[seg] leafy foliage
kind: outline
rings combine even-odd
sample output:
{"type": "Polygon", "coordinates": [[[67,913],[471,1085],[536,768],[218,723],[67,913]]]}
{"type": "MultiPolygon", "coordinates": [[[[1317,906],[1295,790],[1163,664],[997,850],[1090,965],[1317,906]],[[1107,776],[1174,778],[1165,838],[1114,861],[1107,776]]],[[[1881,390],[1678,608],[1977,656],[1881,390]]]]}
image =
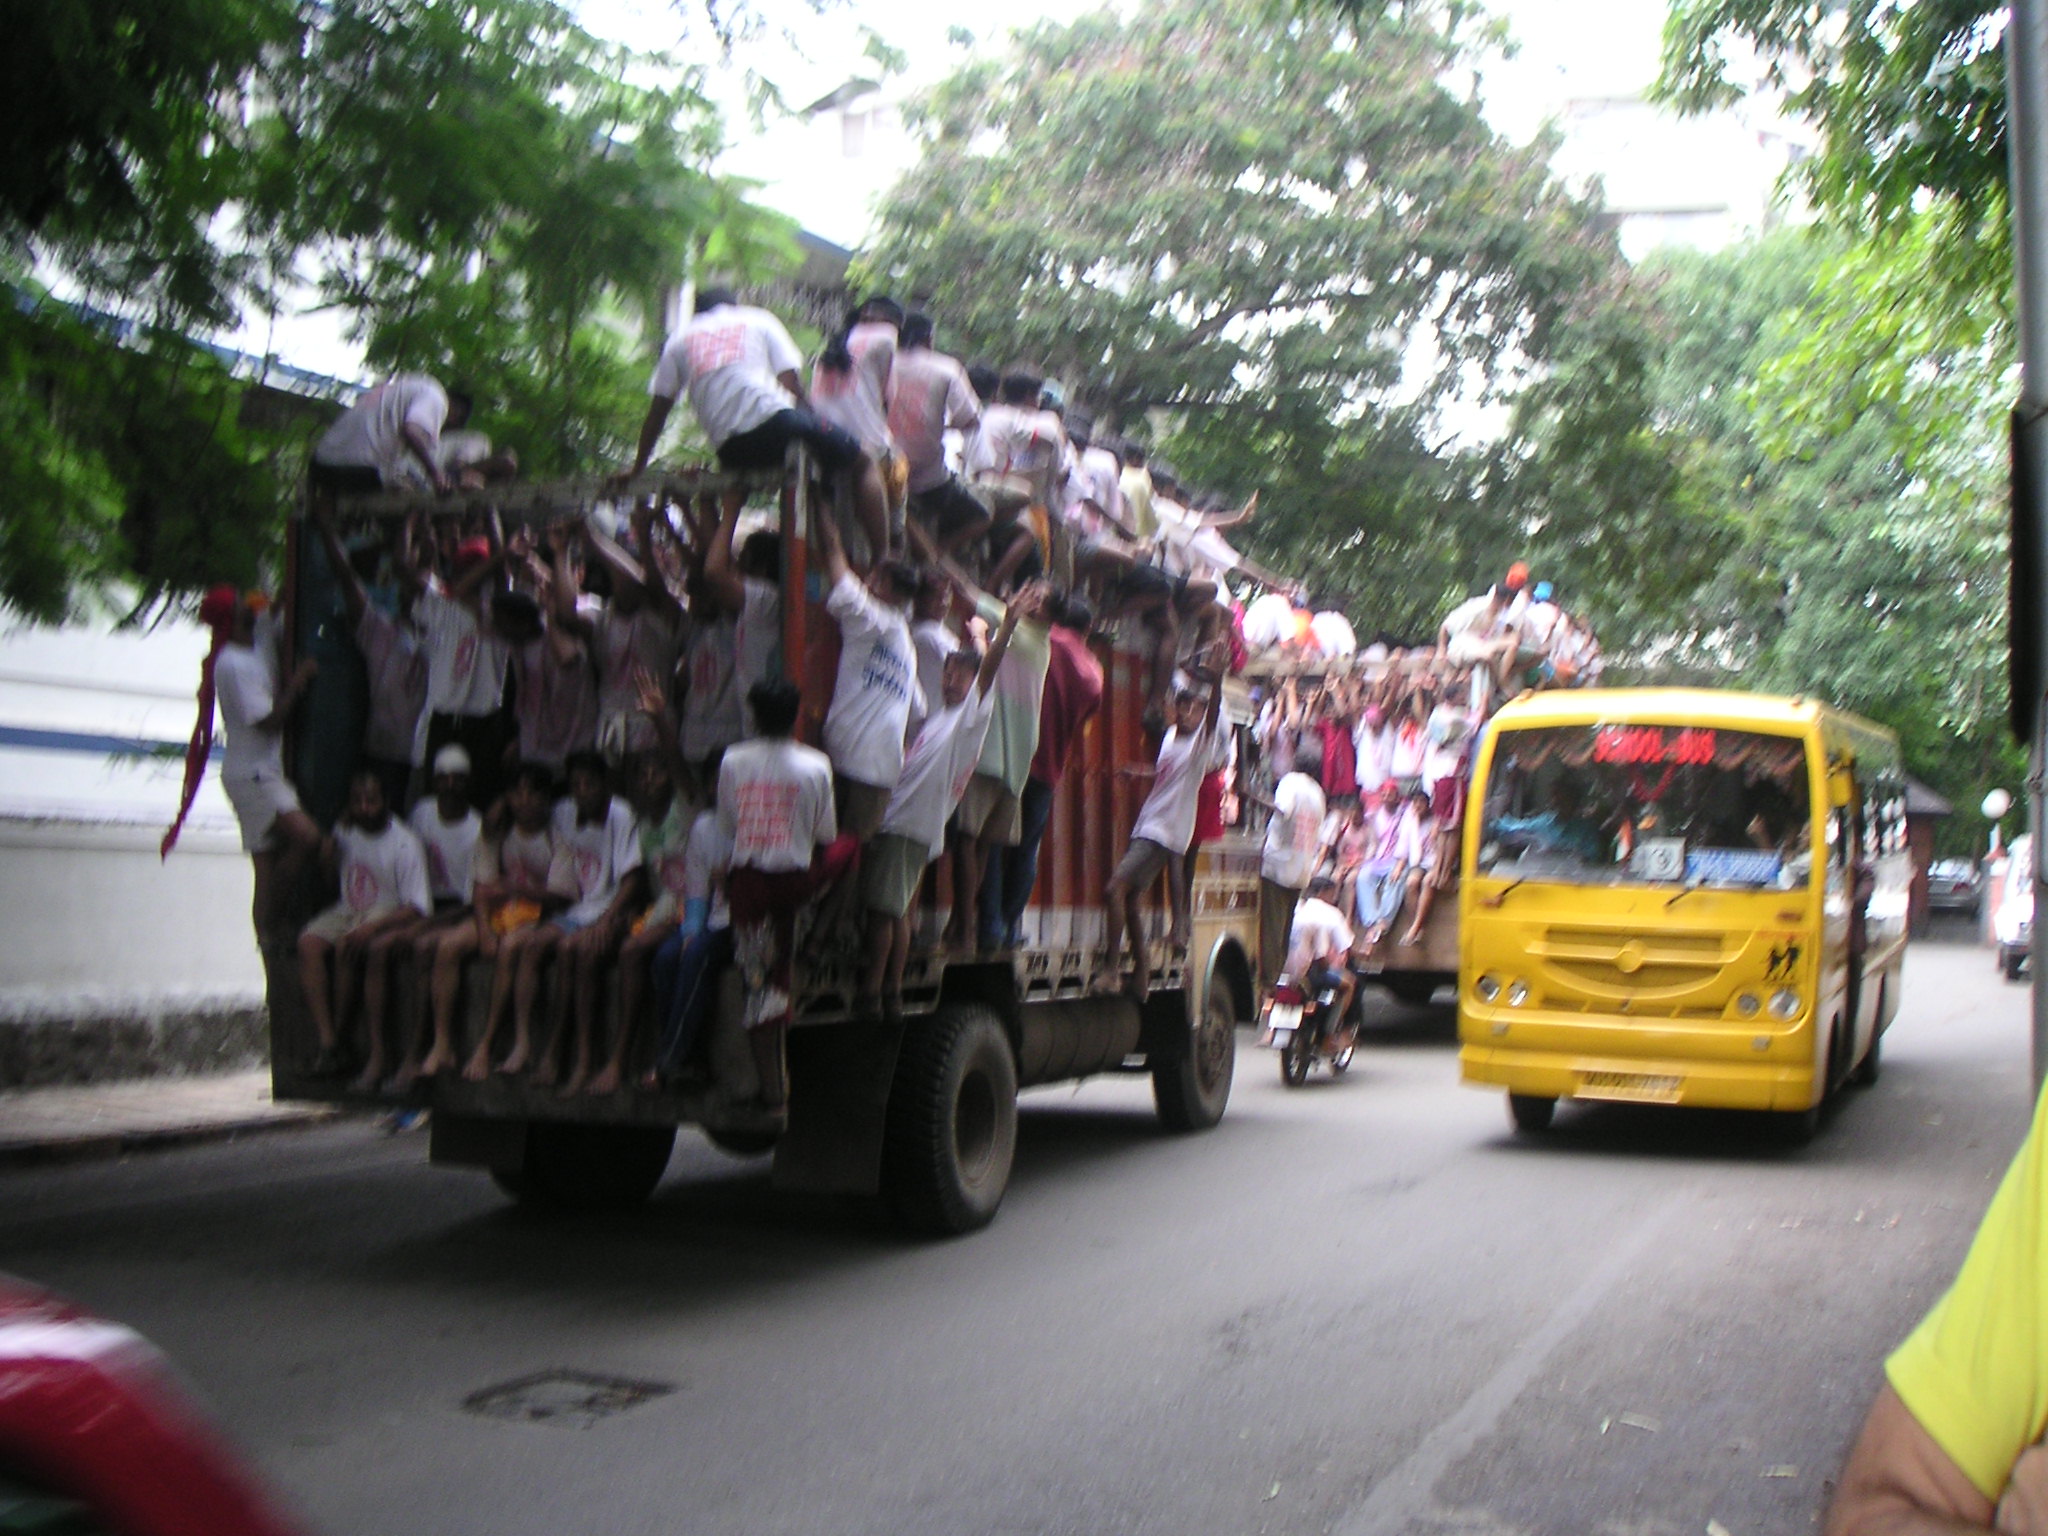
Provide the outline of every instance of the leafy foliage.
{"type": "MultiPolygon", "coordinates": [[[[1026,33],[1011,59],[974,64],[937,89],[922,107],[925,157],[883,204],[883,233],[867,265],[872,280],[932,309],[956,346],[998,362],[1030,358],[1069,382],[1069,398],[1130,433],[1158,429],[1171,453],[1201,482],[1263,493],[1251,547],[1400,632],[1431,632],[1447,601],[1502,568],[1532,509],[1481,496],[1480,463],[1443,446],[1447,401],[1507,397],[1548,364],[1564,317],[1620,280],[1619,256],[1589,210],[1547,175],[1548,145],[1508,146],[1449,84],[1466,65],[1467,7],[1362,7],[1349,17],[1303,12],[1278,0],[1176,0],[1121,20],[1107,13],[1026,33]]],[[[1578,420],[1585,397],[1558,395],[1555,410],[1578,420]]]]}
{"type": "Polygon", "coordinates": [[[638,335],[659,327],[658,296],[710,248],[731,267],[780,265],[793,254],[788,227],[706,172],[720,128],[691,71],[599,44],[549,0],[32,0],[6,64],[20,148],[0,177],[0,243],[19,264],[15,290],[31,295],[30,270],[133,322],[148,345],[124,347],[33,299],[0,330],[0,369],[22,385],[7,402],[19,438],[6,451],[24,472],[0,533],[0,602],[43,618],[63,614],[83,588],[126,575],[148,596],[186,590],[218,574],[245,577],[276,534],[306,432],[302,424],[289,453],[238,428],[240,389],[181,335],[283,308],[309,292],[347,312],[375,367],[423,367],[477,391],[484,425],[540,471],[589,468],[622,454],[637,411],[638,335]],[[66,503],[77,494],[97,511],[81,518],[66,503]]]}

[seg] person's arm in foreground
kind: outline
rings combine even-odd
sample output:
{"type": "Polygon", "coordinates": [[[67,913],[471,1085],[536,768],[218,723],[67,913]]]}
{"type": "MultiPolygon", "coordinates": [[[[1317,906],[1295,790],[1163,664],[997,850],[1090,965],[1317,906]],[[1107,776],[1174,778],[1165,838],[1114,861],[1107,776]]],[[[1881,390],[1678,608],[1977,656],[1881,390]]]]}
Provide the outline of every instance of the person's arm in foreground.
{"type": "MultiPolygon", "coordinates": [[[[1888,1381],[1882,1387],[1847,1462],[1825,1528],[1826,1536],[1947,1536],[1951,1533],[1991,1531],[1993,1506],[1915,1418],[1888,1381]]],[[[2048,1479],[2041,1476],[2039,1459],[2023,1458],[2016,1470],[2012,1502],[2028,1501],[2034,1510],[2048,1510],[2048,1479]],[[2019,1484],[2023,1473],[2035,1487],[2030,1496],[2019,1484]]],[[[2048,1530],[2039,1523],[2001,1528],[2016,1533],[2048,1530]]]]}

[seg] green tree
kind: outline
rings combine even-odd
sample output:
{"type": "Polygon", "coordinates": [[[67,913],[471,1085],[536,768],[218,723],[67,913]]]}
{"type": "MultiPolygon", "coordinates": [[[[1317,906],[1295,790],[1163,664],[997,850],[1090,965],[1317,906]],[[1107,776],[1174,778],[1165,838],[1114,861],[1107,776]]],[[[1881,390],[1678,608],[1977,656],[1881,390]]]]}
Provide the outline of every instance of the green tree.
{"type": "Polygon", "coordinates": [[[1546,142],[1520,148],[1499,141],[1455,82],[1472,61],[1460,6],[1371,9],[1348,17],[1303,12],[1279,0],[1177,0],[1122,20],[1105,13],[1028,32],[1008,59],[974,64],[936,90],[921,109],[925,156],[882,205],[883,232],[866,264],[873,279],[931,308],[956,347],[997,362],[1028,357],[1069,381],[1070,397],[1128,432],[1156,432],[1190,473],[1231,489],[1262,488],[1262,516],[1247,541],[1283,569],[1315,572],[1321,590],[1400,630],[1431,629],[1444,603],[1498,562],[1518,518],[1477,503],[1476,462],[1447,447],[1446,405],[1505,398],[1548,362],[1562,317],[1620,279],[1619,256],[1584,204],[1548,176],[1546,142]]]}
{"type": "Polygon", "coordinates": [[[623,452],[654,297],[705,253],[737,266],[786,258],[788,229],[706,172],[720,129],[692,71],[598,43],[552,0],[234,0],[221,4],[32,0],[8,63],[22,136],[0,185],[0,269],[28,304],[0,327],[0,372],[23,385],[10,400],[9,500],[0,536],[0,603],[36,617],[59,617],[94,583],[128,577],[148,600],[213,578],[248,579],[275,539],[312,423],[251,431],[239,388],[187,336],[281,308],[309,290],[347,311],[375,366],[424,366],[480,386],[493,433],[541,470],[594,468],[623,452]],[[122,342],[39,296],[38,276],[137,327],[122,342]],[[49,104],[53,79],[77,88],[49,104]]]}

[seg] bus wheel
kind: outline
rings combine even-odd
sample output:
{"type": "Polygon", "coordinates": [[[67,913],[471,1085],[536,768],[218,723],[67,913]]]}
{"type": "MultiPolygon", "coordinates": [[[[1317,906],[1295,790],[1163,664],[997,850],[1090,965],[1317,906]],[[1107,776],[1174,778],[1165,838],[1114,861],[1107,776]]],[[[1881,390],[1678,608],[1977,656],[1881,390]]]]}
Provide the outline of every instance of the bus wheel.
{"type": "Polygon", "coordinates": [[[1232,1085],[1236,1043],[1236,1010],[1229,986],[1220,974],[1212,979],[1202,1017],[1193,1028],[1183,1051],[1152,1070],[1155,1105],[1162,1124],[1171,1131],[1186,1132],[1212,1127],[1222,1118],[1232,1085]]]}
{"type": "Polygon", "coordinates": [[[983,1005],[947,1005],[927,1020],[911,1023],[902,1042],[886,1115],[883,1163],[885,1196],[899,1221],[911,1231],[929,1235],[955,1235],[982,1227],[994,1218],[1005,1191],[1014,1158],[1017,1132],[1017,1076],[1011,1049],[996,1013],[983,1005]]]}
{"type": "Polygon", "coordinates": [[[569,1210],[624,1210],[643,1203],[659,1183],[669,1162],[675,1138],[673,1126],[587,1125],[537,1121],[528,1126],[524,1165],[516,1170],[494,1168],[491,1175],[499,1187],[523,1203],[538,1207],[569,1210]]]}
{"type": "Polygon", "coordinates": [[[1556,1098],[1509,1093],[1508,1105],[1511,1121],[1518,1131],[1531,1134],[1541,1133],[1549,1129],[1553,1120],[1557,1102],[1556,1098]]]}
{"type": "MultiPolygon", "coordinates": [[[[1863,1058],[1851,1072],[1848,1081],[1853,1086],[1867,1088],[1876,1084],[1881,1074],[1881,1048],[1883,1033],[1880,1027],[1875,1028],[1870,1044],[1863,1058]]],[[[1882,987],[1878,995],[1876,1019],[1882,1021],[1886,997],[1882,987]]]]}
{"type": "Polygon", "coordinates": [[[1435,978],[1426,975],[1404,974],[1386,974],[1380,978],[1387,991],[1398,1001],[1409,1006],[1419,1007],[1428,1005],[1433,999],[1438,984],[1435,978]]]}

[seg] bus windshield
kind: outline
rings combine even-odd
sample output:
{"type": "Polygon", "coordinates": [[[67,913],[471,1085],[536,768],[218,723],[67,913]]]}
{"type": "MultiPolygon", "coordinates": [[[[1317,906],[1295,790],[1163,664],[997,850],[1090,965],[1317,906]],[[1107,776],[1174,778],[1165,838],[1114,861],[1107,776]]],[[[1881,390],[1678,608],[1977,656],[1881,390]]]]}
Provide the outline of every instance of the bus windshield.
{"type": "Polygon", "coordinates": [[[1477,870],[1484,874],[1586,885],[1692,885],[1749,890],[1804,888],[1811,874],[1811,816],[1805,743],[1799,738],[1691,725],[1600,723],[1506,729],[1495,744],[1485,800],[1477,870]]]}

